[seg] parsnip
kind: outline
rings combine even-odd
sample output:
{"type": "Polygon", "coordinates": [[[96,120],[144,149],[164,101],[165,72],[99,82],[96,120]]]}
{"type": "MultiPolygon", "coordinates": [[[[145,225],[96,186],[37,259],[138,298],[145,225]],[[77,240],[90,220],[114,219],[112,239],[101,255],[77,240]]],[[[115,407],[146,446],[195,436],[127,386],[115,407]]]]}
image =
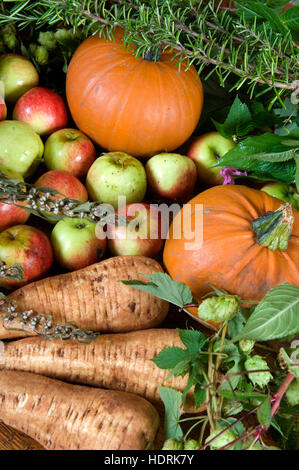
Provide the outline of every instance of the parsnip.
{"type": "MultiPolygon", "coordinates": [[[[16,302],[19,311],[32,309],[39,313],[52,315],[54,323],[62,323],[73,322],[80,328],[96,331],[113,332],[123,332],[151,328],[160,324],[165,318],[168,312],[168,302],[123,284],[119,281],[137,279],[147,281],[143,275],[163,271],[158,262],[150,258],[139,256],[119,256],[113,257],[80,270],[43,279],[25,286],[10,294],[9,298],[16,302]]],[[[0,339],[29,336],[23,332],[8,330],[4,328],[0,321],[0,339]]],[[[17,323],[9,326],[19,327],[17,323]]],[[[35,334],[30,330],[29,335],[35,334]]]]}
{"type": "Polygon", "coordinates": [[[159,415],[153,406],[143,398],[128,393],[68,384],[60,381],[28,372],[0,371],[0,419],[10,426],[25,433],[37,441],[48,450],[142,450],[152,446],[159,426],[159,415]]]}
{"type": "MultiPolygon", "coordinates": [[[[39,337],[26,338],[21,340],[2,343],[2,354],[0,354],[0,368],[29,371],[74,383],[88,384],[94,386],[130,392],[144,397],[154,404],[161,403],[158,387],[162,385],[183,391],[187,383],[187,378],[177,377],[172,377],[165,381],[169,371],[160,369],[151,359],[164,349],[171,346],[184,347],[179,337],[178,331],[174,329],[150,329],[134,332],[114,334],[102,334],[90,344],[84,344],[69,340],[65,341],[57,340],[50,341],[39,337]]],[[[189,393],[186,404],[185,411],[194,411],[193,393],[189,393]]]]}

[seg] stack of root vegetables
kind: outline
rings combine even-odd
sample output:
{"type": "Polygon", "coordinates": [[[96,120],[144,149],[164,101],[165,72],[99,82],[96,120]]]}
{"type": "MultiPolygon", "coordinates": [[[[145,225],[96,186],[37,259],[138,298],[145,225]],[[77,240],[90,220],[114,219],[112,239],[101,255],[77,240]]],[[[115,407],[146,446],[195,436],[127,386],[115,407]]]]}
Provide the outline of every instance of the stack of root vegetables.
{"type": "MultiPolygon", "coordinates": [[[[158,388],[166,378],[168,372],[160,369],[151,361],[163,348],[182,345],[176,329],[158,328],[168,314],[168,303],[120,282],[133,279],[146,280],[144,276],[163,270],[154,259],[138,256],[121,256],[111,258],[77,271],[48,278],[29,284],[10,294],[20,310],[31,309],[52,315],[54,323],[73,321],[79,327],[101,332],[95,340],[88,344],[72,340],[49,340],[33,333],[0,328],[0,370],[0,418],[6,424],[28,435],[50,450],[138,450],[155,448],[157,436],[162,424],[158,410],[162,408],[158,388]]],[[[162,384],[181,391],[186,387],[184,378],[171,377],[162,384]]],[[[191,394],[186,401],[186,411],[195,411],[191,394]]]]}

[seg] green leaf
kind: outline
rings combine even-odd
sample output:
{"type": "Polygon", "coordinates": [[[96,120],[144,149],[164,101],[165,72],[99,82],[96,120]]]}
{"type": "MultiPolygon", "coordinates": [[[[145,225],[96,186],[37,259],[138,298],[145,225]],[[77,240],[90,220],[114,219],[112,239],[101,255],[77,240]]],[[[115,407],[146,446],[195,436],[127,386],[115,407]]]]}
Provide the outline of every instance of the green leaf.
{"type": "Polygon", "coordinates": [[[266,0],[266,3],[268,7],[276,11],[278,14],[281,13],[282,10],[286,3],[286,0],[266,0]]]}
{"type": "Polygon", "coordinates": [[[195,375],[194,372],[191,372],[189,375],[186,387],[185,388],[182,395],[182,402],[184,406],[186,401],[187,395],[193,386],[195,385],[196,381],[195,375]]]}
{"type": "Polygon", "coordinates": [[[194,390],[194,394],[195,404],[196,408],[198,408],[205,402],[206,398],[206,389],[201,387],[201,385],[197,384],[196,383],[194,390]]]}
{"type": "Polygon", "coordinates": [[[298,417],[294,416],[295,417],[285,417],[278,413],[275,417],[275,423],[276,425],[275,430],[279,425],[279,432],[277,441],[280,446],[284,449],[291,450],[298,450],[298,433],[295,428],[298,417]]]}
{"type": "Polygon", "coordinates": [[[233,340],[234,341],[241,339],[248,339],[265,341],[282,337],[291,334],[296,334],[299,330],[299,288],[288,283],[285,283],[270,290],[264,297],[255,309],[243,329],[233,340]]]}
{"type": "Polygon", "coordinates": [[[246,104],[241,102],[239,98],[236,97],[231,107],[227,117],[223,124],[218,123],[212,119],[219,133],[228,139],[234,135],[242,137],[249,133],[254,127],[251,114],[246,104]]]}
{"type": "Polygon", "coordinates": [[[185,330],[179,329],[179,335],[181,340],[186,347],[188,351],[189,355],[197,355],[201,352],[200,351],[206,342],[207,340],[206,336],[201,332],[198,330],[191,330],[193,329],[185,330]]]}
{"type": "Polygon", "coordinates": [[[169,275],[165,273],[153,273],[152,275],[143,275],[151,281],[149,282],[144,282],[136,280],[124,281],[120,281],[124,284],[135,288],[140,290],[151,294],[157,297],[165,300],[181,308],[185,305],[192,303],[193,299],[192,293],[187,285],[181,282],[177,282],[171,279],[169,275]]]}
{"type": "Polygon", "coordinates": [[[171,369],[175,367],[179,362],[186,360],[189,356],[188,352],[178,347],[168,347],[159,352],[157,356],[156,357],[151,359],[160,369],[171,369]]]}
{"type": "Polygon", "coordinates": [[[232,343],[228,343],[223,346],[222,352],[228,356],[224,360],[223,358],[222,364],[226,364],[232,362],[235,364],[227,371],[225,376],[226,378],[218,389],[224,390],[228,390],[235,389],[238,385],[243,376],[238,373],[242,371],[241,362],[242,357],[238,347],[232,343]],[[239,374],[237,375],[233,375],[229,377],[230,374],[239,374]]]}
{"type": "Polygon", "coordinates": [[[229,320],[228,325],[228,334],[230,338],[232,338],[238,334],[240,333],[243,328],[245,321],[244,317],[242,314],[241,308],[240,308],[238,313],[237,314],[233,319],[229,320]]]}
{"type": "Polygon", "coordinates": [[[183,432],[178,421],[179,421],[182,412],[181,408],[182,402],[182,393],[170,388],[166,387],[159,386],[159,392],[165,408],[164,435],[165,440],[172,438],[179,439],[183,437],[183,432]]]}
{"type": "Polygon", "coordinates": [[[261,161],[248,158],[248,166],[252,169],[248,171],[250,177],[263,181],[263,180],[268,181],[270,180],[279,181],[290,184],[295,182],[295,175],[296,167],[295,160],[291,160],[284,162],[278,162],[274,163],[261,161]]]}
{"type": "Polygon", "coordinates": [[[186,359],[182,361],[177,363],[170,371],[170,372],[165,380],[165,381],[169,379],[169,378],[173,376],[177,377],[181,376],[182,377],[186,376],[190,371],[190,365],[191,367],[190,360],[191,359],[186,359]]]}
{"type": "Polygon", "coordinates": [[[265,400],[265,394],[264,394],[257,392],[243,392],[235,391],[233,392],[229,390],[221,389],[221,387],[218,391],[219,395],[224,397],[225,398],[229,399],[236,400],[236,399],[242,402],[247,402],[251,400],[258,400],[262,401],[265,400]]]}
{"type": "Polygon", "coordinates": [[[271,404],[270,397],[267,397],[266,399],[257,410],[257,416],[259,423],[263,425],[268,429],[270,425],[271,421],[271,404]]]}
{"type": "Polygon", "coordinates": [[[249,157],[253,159],[258,159],[266,161],[277,162],[284,161],[293,157],[291,156],[285,155],[286,152],[293,149],[293,145],[288,147],[285,143],[285,141],[289,140],[289,136],[281,136],[274,134],[266,133],[262,135],[246,138],[228,152],[221,158],[220,158],[215,166],[231,166],[231,164],[238,164],[238,158],[242,162],[245,156],[249,157]]]}
{"type": "Polygon", "coordinates": [[[278,32],[285,34],[287,30],[277,14],[274,10],[259,2],[249,1],[243,3],[235,2],[236,5],[239,11],[245,14],[245,18],[249,21],[256,19],[261,21],[263,20],[267,20],[273,29],[278,32]]]}
{"type": "MultiPolygon", "coordinates": [[[[270,152],[263,152],[256,154],[251,154],[250,157],[251,158],[264,161],[267,162],[284,162],[292,159],[296,156],[295,151],[292,149],[282,152],[278,152],[274,153],[270,152]]],[[[287,143],[281,143],[284,145],[290,145],[287,143]]]]}
{"type": "Polygon", "coordinates": [[[283,24],[290,30],[295,32],[299,32],[299,6],[294,6],[294,7],[287,10],[280,15],[280,19],[283,24]]]}

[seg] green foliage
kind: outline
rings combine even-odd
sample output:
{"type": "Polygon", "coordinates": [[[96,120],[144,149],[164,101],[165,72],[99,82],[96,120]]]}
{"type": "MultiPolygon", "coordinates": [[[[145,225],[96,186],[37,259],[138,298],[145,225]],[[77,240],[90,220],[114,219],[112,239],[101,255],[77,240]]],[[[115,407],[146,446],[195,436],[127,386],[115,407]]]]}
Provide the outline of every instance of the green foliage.
{"type": "Polygon", "coordinates": [[[257,416],[259,423],[267,428],[270,426],[272,417],[271,416],[271,402],[269,397],[267,397],[262,403],[257,412],[257,416]]]}
{"type": "Polygon", "coordinates": [[[246,84],[251,97],[256,93],[270,92],[272,102],[277,100],[281,101],[281,97],[295,89],[294,82],[298,76],[297,47],[293,38],[297,36],[296,11],[279,15],[279,2],[266,2],[237,2],[237,12],[223,11],[212,1],[200,0],[196,2],[189,0],[159,0],[151,1],[133,0],[126,2],[119,0],[102,0],[92,1],[66,0],[62,2],[55,0],[30,1],[16,1],[12,6],[4,4],[4,9],[0,15],[0,25],[14,24],[19,28],[30,28],[34,30],[57,27],[63,21],[65,26],[86,35],[97,34],[112,37],[116,24],[125,30],[124,40],[128,46],[134,46],[136,55],[143,55],[151,49],[157,50],[161,44],[174,51],[179,62],[183,66],[194,63],[201,74],[206,69],[206,79],[212,74],[216,75],[223,86],[231,75],[236,79],[231,88],[238,90],[246,84]]]}
{"type": "Polygon", "coordinates": [[[149,293],[154,295],[171,303],[181,308],[188,304],[190,304],[193,300],[192,294],[189,288],[186,284],[174,281],[168,274],[160,273],[156,273],[149,275],[144,275],[151,282],[144,282],[132,280],[133,281],[122,281],[124,284],[149,293]]]}
{"type": "MultiPolygon", "coordinates": [[[[152,360],[159,368],[170,371],[165,380],[173,376],[187,377],[187,383],[183,393],[161,386],[159,390],[165,407],[166,418],[165,423],[165,439],[175,439],[170,446],[179,444],[180,448],[184,439],[181,423],[189,419],[195,420],[187,434],[197,426],[202,425],[199,440],[195,442],[196,448],[204,449],[208,447],[211,439],[211,449],[231,448],[232,450],[261,449],[268,449],[258,442],[253,445],[241,421],[240,413],[257,414],[257,419],[263,432],[271,426],[280,436],[279,440],[283,448],[292,448],[294,436],[293,432],[282,430],[284,416],[290,416],[290,422],[294,421],[296,410],[287,408],[280,404],[281,398],[287,390],[284,379],[289,380],[289,376],[285,377],[285,366],[290,374],[299,375],[297,363],[292,359],[292,349],[281,348],[280,357],[285,365],[282,373],[275,372],[272,374],[266,361],[261,355],[255,353],[255,347],[260,347],[251,340],[249,345],[247,339],[260,341],[284,337],[290,332],[298,331],[298,322],[294,321],[298,313],[299,288],[286,283],[271,290],[257,306],[245,314],[245,310],[240,307],[236,317],[224,322],[221,329],[209,338],[199,330],[190,329],[186,330],[178,329],[180,338],[185,348],[169,347],[159,352],[152,360]],[[193,392],[196,408],[205,403],[207,408],[207,413],[194,418],[181,419],[188,392],[193,392]],[[204,430],[208,422],[214,430],[204,444],[204,430]],[[277,382],[280,387],[280,393],[270,395],[269,391],[273,389],[277,392],[277,382]],[[274,413],[271,401],[276,408],[274,413]],[[282,415],[278,412],[281,405],[282,415]],[[239,345],[234,343],[240,339],[239,345]]],[[[184,284],[173,281],[167,274],[159,273],[156,275],[147,276],[150,282],[130,281],[127,284],[172,302],[181,309],[192,299],[192,293],[184,284]]],[[[220,299],[225,293],[214,288],[214,299],[220,299]]]]}
{"type": "Polygon", "coordinates": [[[269,291],[255,309],[242,330],[233,340],[236,341],[240,339],[250,339],[258,341],[263,341],[280,338],[287,335],[297,333],[299,330],[298,318],[299,300],[299,288],[288,283],[283,284],[274,288],[269,291]]]}
{"type": "Polygon", "coordinates": [[[189,374],[188,383],[182,395],[182,402],[185,403],[188,392],[189,392],[193,386],[197,408],[205,401],[205,390],[200,387],[205,382],[204,377],[201,371],[205,370],[206,356],[201,354],[207,340],[204,334],[196,330],[184,330],[178,329],[179,335],[182,342],[186,348],[184,349],[177,347],[170,347],[163,350],[154,358],[152,360],[159,368],[166,369],[170,371],[165,381],[172,376],[181,376],[183,377],[189,374]]]}
{"type": "Polygon", "coordinates": [[[166,387],[159,386],[159,392],[165,408],[165,429],[164,438],[167,442],[168,439],[177,439],[179,442],[183,435],[183,432],[179,423],[179,419],[182,411],[181,408],[182,398],[182,394],[179,392],[170,388],[166,387]]]}

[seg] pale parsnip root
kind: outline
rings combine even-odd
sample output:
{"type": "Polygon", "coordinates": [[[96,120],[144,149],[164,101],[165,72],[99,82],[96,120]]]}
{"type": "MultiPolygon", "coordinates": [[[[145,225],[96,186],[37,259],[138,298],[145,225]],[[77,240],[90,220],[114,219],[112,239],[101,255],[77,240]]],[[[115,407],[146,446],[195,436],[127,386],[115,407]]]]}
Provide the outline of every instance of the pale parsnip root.
{"type": "Polygon", "coordinates": [[[143,398],[128,393],[68,384],[36,374],[26,372],[2,371],[0,373],[0,419],[10,426],[25,433],[37,441],[48,450],[142,450],[152,446],[159,426],[159,415],[153,406],[143,398]]]}
{"type": "MultiPolygon", "coordinates": [[[[169,372],[168,370],[162,370],[151,361],[161,350],[173,346],[184,348],[176,329],[160,329],[159,328],[120,334],[109,334],[101,335],[90,344],[82,344],[75,341],[48,340],[39,337],[29,338],[5,343],[5,350],[0,367],[15,370],[29,371],[74,383],[79,383],[134,393],[147,399],[155,405],[161,404],[160,394],[158,389],[159,385],[170,387],[182,392],[187,384],[187,377],[172,377],[164,382],[169,372]]],[[[185,411],[190,412],[195,411],[193,396],[190,391],[186,404],[185,411]]]]}
{"type": "MultiPolygon", "coordinates": [[[[169,306],[168,302],[124,284],[119,281],[136,279],[144,281],[148,280],[143,275],[163,271],[159,263],[153,259],[141,256],[116,256],[80,270],[43,279],[25,286],[10,294],[9,298],[16,302],[18,311],[33,310],[42,314],[52,315],[54,323],[60,323],[74,322],[78,328],[95,331],[112,332],[123,332],[155,327],[161,323],[167,315],[169,306]]],[[[0,324],[0,339],[22,337],[35,335],[31,331],[27,333],[7,330],[0,324]]],[[[8,326],[20,327],[19,325],[13,324],[8,326]]]]}

